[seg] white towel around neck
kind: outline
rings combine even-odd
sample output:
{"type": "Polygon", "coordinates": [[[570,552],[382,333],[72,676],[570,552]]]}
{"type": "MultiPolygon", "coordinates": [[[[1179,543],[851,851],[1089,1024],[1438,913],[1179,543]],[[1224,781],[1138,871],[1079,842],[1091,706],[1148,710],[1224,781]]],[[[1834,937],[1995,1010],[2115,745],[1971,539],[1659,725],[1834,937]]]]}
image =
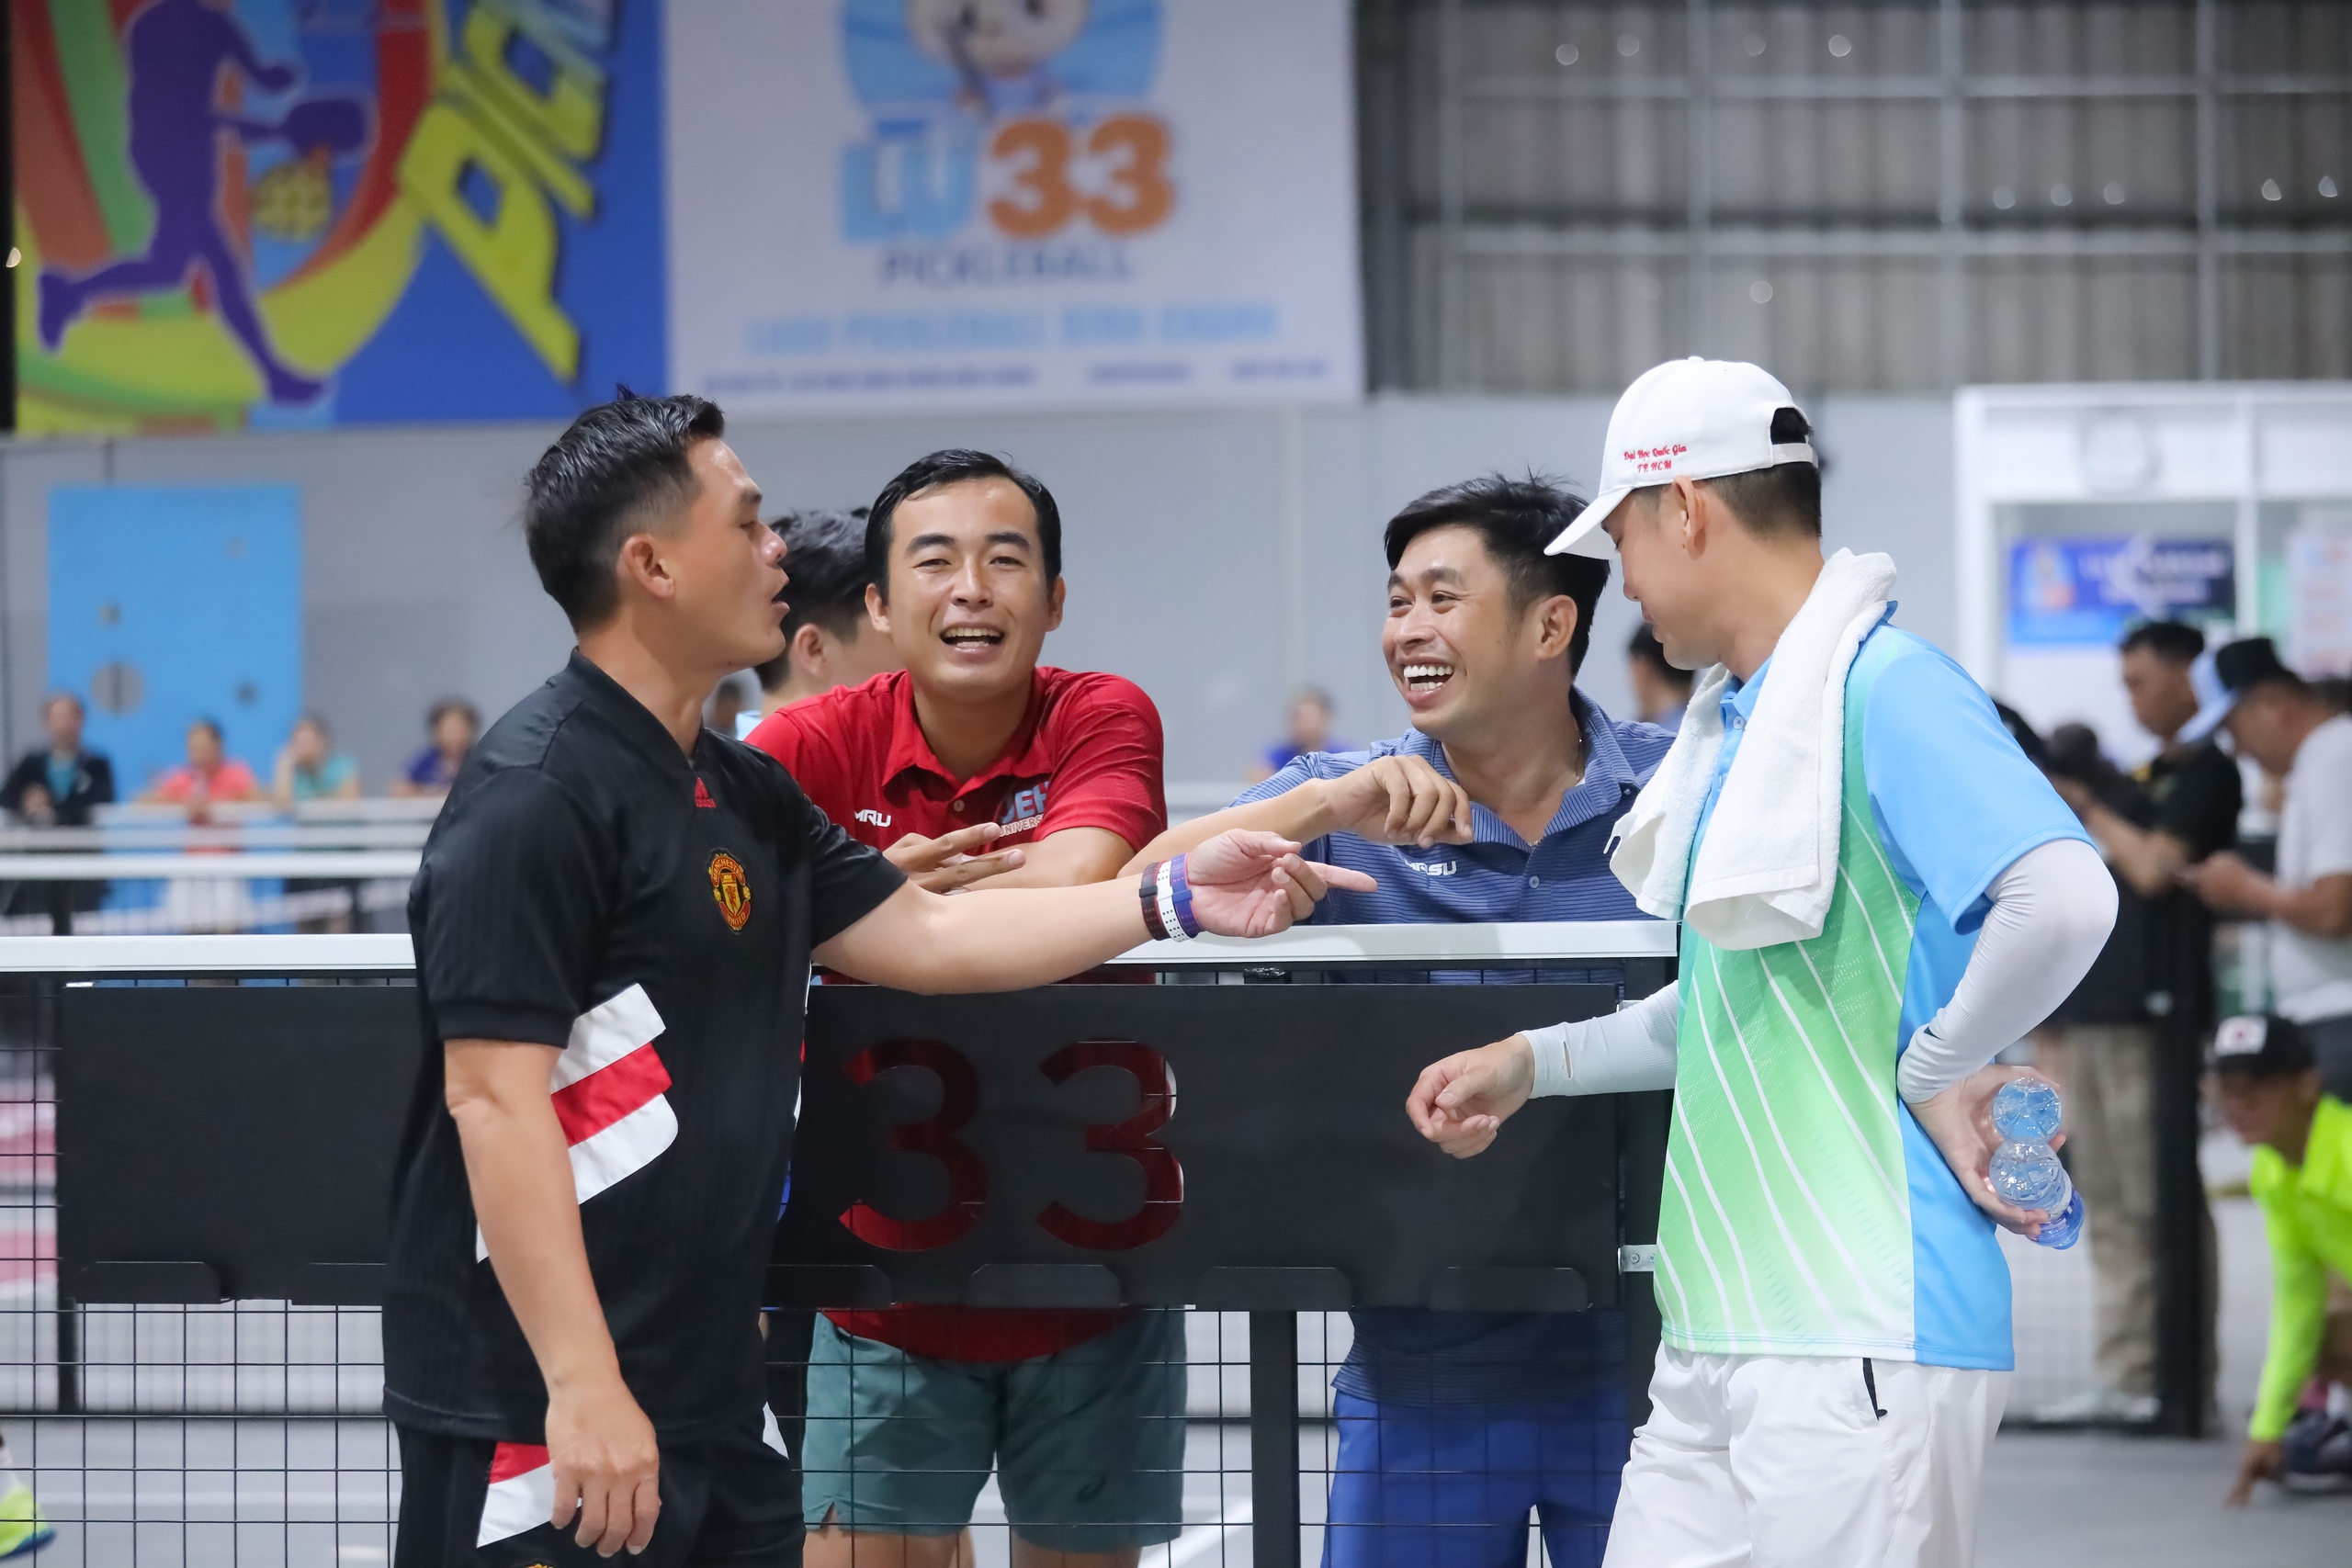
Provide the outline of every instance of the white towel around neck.
{"type": "Polygon", "coordinates": [[[1721,664],[1701,673],[1673,746],[1616,829],[1611,867],[1645,912],[1662,919],[1680,919],[1719,948],[1745,950],[1819,936],[1835,890],[1842,816],[1846,681],[1860,644],[1889,610],[1897,573],[1890,556],[1840,551],[1828,560],[1804,604],[1775,644],[1769,672],[1694,863],[1690,847],[1724,739],[1720,700],[1730,675],[1721,664]]]}

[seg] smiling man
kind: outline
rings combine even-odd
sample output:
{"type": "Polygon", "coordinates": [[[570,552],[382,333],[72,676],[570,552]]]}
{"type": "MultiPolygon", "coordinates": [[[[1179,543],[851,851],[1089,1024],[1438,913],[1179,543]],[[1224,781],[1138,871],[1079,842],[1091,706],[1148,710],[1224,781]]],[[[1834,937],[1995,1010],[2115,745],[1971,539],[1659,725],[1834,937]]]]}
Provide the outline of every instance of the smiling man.
{"type": "MultiPolygon", "coordinates": [[[[1063,887],[1105,881],[1166,824],[1159,715],[1141,689],[1118,676],[1039,666],[1042,641],[1060,622],[1065,597],[1058,506],[1039,480],[985,453],[950,448],[921,458],[891,480],[873,504],[866,525],[867,612],[907,668],[778,710],[750,739],[781,761],[830,818],[928,886],[1063,887]]],[[[817,1325],[809,1371],[806,1500],[810,1564],[948,1563],[992,1462],[1000,1467],[1017,1562],[1116,1567],[1180,1532],[1185,1358],[1180,1313],[1011,1311],[928,1307],[833,1313],[817,1325]]]]}
{"type": "MultiPolygon", "coordinates": [[[[1362,752],[1305,754],[1221,813],[1173,829],[1137,857],[1137,864],[1189,848],[1231,827],[1268,828],[1318,845],[1317,853],[1377,876],[1378,893],[1333,900],[1327,920],[1344,924],[1645,919],[1606,864],[1611,829],[1670,744],[1665,730],[1613,720],[1573,685],[1609,569],[1603,560],[1544,555],[1544,546],[1577,519],[1581,503],[1544,482],[1493,477],[1439,490],[1412,502],[1385,526],[1390,576],[1381,651],[1413,727],[1362,752]]],[[[1552,1562],[1562,1566],[1599,1562],[1628,1444],[1623,1401],[1623,1326],[1620,1314],[1527,1314],[1381,1310],[1353,1312],[1354,1343],[1336,1381],[1340,1447],[1331,1494],[1326,1562],[1333,1565],[1483,1564],[1523,1559],[1529,1510],[1537,1511],[1552,1562]]],[[[1448,974],[1455,982],[1620,981],[1617,971],[1550,970],[1448,974]]]]}
{"type": "MultiPolygon", "coordinates": [[[[409,902],[424,1047],[394,1177],[383,1314],[385,1411],[398,1432],[402,1476],[394,1568],[583,1568],[625,1550],[650,1568],[781,1568],[802,1562],[797,1476],[763,1414],[757,1307],[792,1140],[805,985],[812,960],[866,982],[934,993],[1038,986],[1098,964],[1151,934],[1136,887],[1121,885],[934,897],[825,818],[771,759],[700,724],[707,694],[724,675],[782,651],[783,543],[759,519],[760,492],[725,442],[721,411],[703,399],[624,397],[582,414],[526,480],[525,533],[535,569],[578,637],[566,667],[495,723],[469,754],[426,843],[409,902]]],[[[1185,931],[1255,936],[1284,928],[1329,885],[1368,886],[1356,874],[1306,865],[1280,840],[1220,840],[1168,874],[1190,901],[1161,893],[1185,931]]]]}

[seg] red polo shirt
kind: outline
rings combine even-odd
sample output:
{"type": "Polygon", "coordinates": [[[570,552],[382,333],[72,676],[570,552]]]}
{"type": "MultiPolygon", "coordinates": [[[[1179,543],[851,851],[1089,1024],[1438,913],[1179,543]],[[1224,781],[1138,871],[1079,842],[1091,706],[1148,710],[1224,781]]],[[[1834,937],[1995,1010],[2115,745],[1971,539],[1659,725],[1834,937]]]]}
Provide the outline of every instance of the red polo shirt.
{"type": "MultiPolygon", "coordinates": [[[[932,838],[990,820],[1004,829],[995,846],[1033,843],[1069,828],[1105,828],[1138,850],[1168,827],[1162,777],[1163,742],[1157,709],[1137,685],[1116,675],[1040,667],[1035,672],[1028,712],[1000,756],[970,779],[958,781],[938,761],[916,718],[910,676],[899,671],[793,704],[763,720],[748,739],[777,759],[815,805],[858,840],[883,850],[910,832],[932,838]]],[[[931,1359],[989,1362],[1030,1359],[1065,1348],[1115,1328],[1130,1312],[1019,1311],[922,1306],[827,1314],[844,1331],[931,1359]]]]}

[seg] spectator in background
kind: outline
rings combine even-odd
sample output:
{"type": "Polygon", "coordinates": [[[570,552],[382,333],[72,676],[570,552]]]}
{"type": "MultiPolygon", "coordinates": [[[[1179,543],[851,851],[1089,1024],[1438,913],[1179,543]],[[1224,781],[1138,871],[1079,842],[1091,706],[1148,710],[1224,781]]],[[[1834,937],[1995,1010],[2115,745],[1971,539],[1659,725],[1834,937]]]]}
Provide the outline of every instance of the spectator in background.
{"type": "MultiPolygon", "coordinates": [[[[2084,1197],[2096,1290],[2096,1382],[2080,1394],[2036,1414],[2053,1421],[2154,1420],[2155,1414],[2155,1167],[2151,1074],[2162,1037],[2146,998],[2161,992],[2183,1006],[2200,1006],[2209,987],[2178,969],[2184,955],[2210,951],[2210,923],[2199,906],[2177,891],[2181,870],[2234,844],[2243,791],[2237,767],[2209,738],[2181,739],[2200,706],[2189,673],[2205,649],[2201,632],[2169,620],[2137,626],[2120,644],[2121,673],[2135,719],[2161,745],[2157,754],[2128,778],[2119,774],[2084,726],[2059,726],[2041,761],[2057,791],[2080,818],[2119,884],[2119,914],[2109,942],[2081,985],[2032,1038],[2035,1066],[2059,1083],[2066,1095],[2067,1163],[2084,1197]]],[[[2211,1280],[2200,1293],[2208,1396],[2216,1363],[2217,1291],[2211,1280]]],[[[2198,1221],[2208,1271],[2217,1269],[2218,1246],[2200,1190],[2198,1221]]],[[[2210,1017],[2190,1021],[2200,1038],[2210,1017]]]]}
{"type": "Polygon", "coordinates": [[[362,790],[356,761],[347,753],[333,750],[331,733],[324,718],[315,714],[305,714],[297,719],[286,746],[280,750],[275,763],[273,794],[280,806],[289,807],[303,802],[329,799],[357,799],[362,790]]]}
{"type": "Polygon", "coordinates": [[[2222,852],[2183,872],[2183,877],[2215,910],[2250,914],[2269,920],[2275,1010],[2301,1025],[2332,1095],[2352,1100],[2352,716],[2334,710],[2279,660],[2268,637],[2233,642],[2197,666],[2201,709],[2184,734],[2201,737],[2218,726],[2229,734],[2237,751],[2285,781],[2275,877],[2257,872],[2233,852],[2222,852]]]}
{"type": "Polygon", "coordinates": [[[1628,645],[1629,676],[1639,721],[1659,727],[1670,733],[1678,733],[1694,684],[1694,673],[1674,668],[1667,660],[1661,646],[1646,621],[1637,630],[1628,645]]]}
{"type": "Polygon", "coordinates": [[[1326,752],[1342,752],[1351,750],[1347,742],[1334,739],[1330,728],[1335,709],[1332,697],[1324,689],[1312,685],[1301,687],[1293,696],[1283,739],[1265,749],[1261,767],[1252,773],[1252,784],[1265,781],[1301,757],[1326,752]]]}
{"type": "Polygon", "coordinates": [[[31,751],[19,760],[0,787],[0,807],[31,825],[76,827],[89,825],[94,807],[114,803],[116,788],[110,759],[84,747],[85,714],[80,698],[69,691],[52,692],[43,705],[43,722],[49,739],[47,747],[31,751]]]}
{"type": "Polygon", "coordinates": [[[390,787],[392,795],[408,797],[447,795],[481,728],[479,713],[473,705],[460,698],[444,698],[435,704],[428,713],[428,731],[433,744],[416,755],[390,787]]]}
{"type": "Polygon", "coordinates": [[[2211,1063],[2211,1094],[2232,1130],[2254,1150],[2248,1185],[2263,1213],[2273,1278],[2271,1318],[2262,1373],[2240,1470],[2225,1502],[2243,1506],[2258,1479],[2284,1480],[2286,1473],[2352,1473],[2352,1435],[2342,1415],[2325,1407],[2296,1409],[2309,1378],[2352,1382],[2352,1311],[2329,1309],[2330,1275],[2339,1292],[2352,1280],[2352,1109],[2324,1089],[2304,1032],[2290,1020],[2274,1015],[2227,1019],[2217,1032],[2211,1063]]]}
{"type": "Polygon", "coordinates": [[[760,716],[842,685],[857,685],[875,676],[905,668],[890,637],[875,626],[866,611],[865,507],[848,512],[810,512],[786,514],[772,525],[786,542],[787,613],[781,626],[787,640],[785,653],[754,670],[763,692],[760,716]]]}
{"type": "Polygon", "coordinates": [[[738,721],[747,714],[756,715],[757,709],[752,699],[750,683],[740,675],[727,677],[718,683],[706,705],[704,719],[705,728],[729,738],[740,738],[744,728],[738,721]]]}
{"type": "Polygon", "coordinates": [[[187,805],[192,821],[204,821],[211,805],[253,801],[262,798],[264,792],[248,764],[226,755],[222,730],[216,721],[207,716],[192,720],[186,734],[186,762],[164,773],[141,798],[146,802],[187,805]]]}
{"type": "MultiPolygon", "coordinates": [[[[28,826],[85,828],[92,822],[94,807],[116,801],[116,784],[109,758],[84,747],[85,710],[80,699],[71,692],[58,691],[47,697],[42,714],[49,744],[22,757],[0,786],[0,807],[28,826]]],[[[72,914],[100,908],[107,887],[104,882],[45,883],[24,882],[11,889],[3,906],[8,914],[50,914],[55,931],[68,930],[72,914]]],[[[5,1541],[6,1503],[0,1501],[0,1541],[5,1541]]]]}

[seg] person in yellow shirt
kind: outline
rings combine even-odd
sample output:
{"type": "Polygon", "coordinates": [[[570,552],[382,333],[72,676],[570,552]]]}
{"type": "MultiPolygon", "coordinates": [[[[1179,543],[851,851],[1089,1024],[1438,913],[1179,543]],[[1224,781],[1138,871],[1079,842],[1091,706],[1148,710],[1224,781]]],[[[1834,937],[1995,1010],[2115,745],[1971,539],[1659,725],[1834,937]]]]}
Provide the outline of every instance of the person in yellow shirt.
{"type": "Polygon", "coordinates": [[[2227,1505],[2244,1506],[2258,1479],[2283,1480],[2290,1469],[2341,1470],[2335,1432],[2324,1414],[2289,1448],[2299,1394],[2312,1376],[2352,1383],[2352,1310],[2329,1311],[2329,1279],[2352,1282],[2352,1107],[2324,1092],[2313,1053],[2297,1023],[2274,1014],[2225,1019],[2217,1032],[2211,1061],[2212,1097],[2232,1130],[2253,1149],[2249,1186],[2263,1213],[2273,1269],[2273,1304],[2267,1347],[2246,1447],[2227,1505]]]}

